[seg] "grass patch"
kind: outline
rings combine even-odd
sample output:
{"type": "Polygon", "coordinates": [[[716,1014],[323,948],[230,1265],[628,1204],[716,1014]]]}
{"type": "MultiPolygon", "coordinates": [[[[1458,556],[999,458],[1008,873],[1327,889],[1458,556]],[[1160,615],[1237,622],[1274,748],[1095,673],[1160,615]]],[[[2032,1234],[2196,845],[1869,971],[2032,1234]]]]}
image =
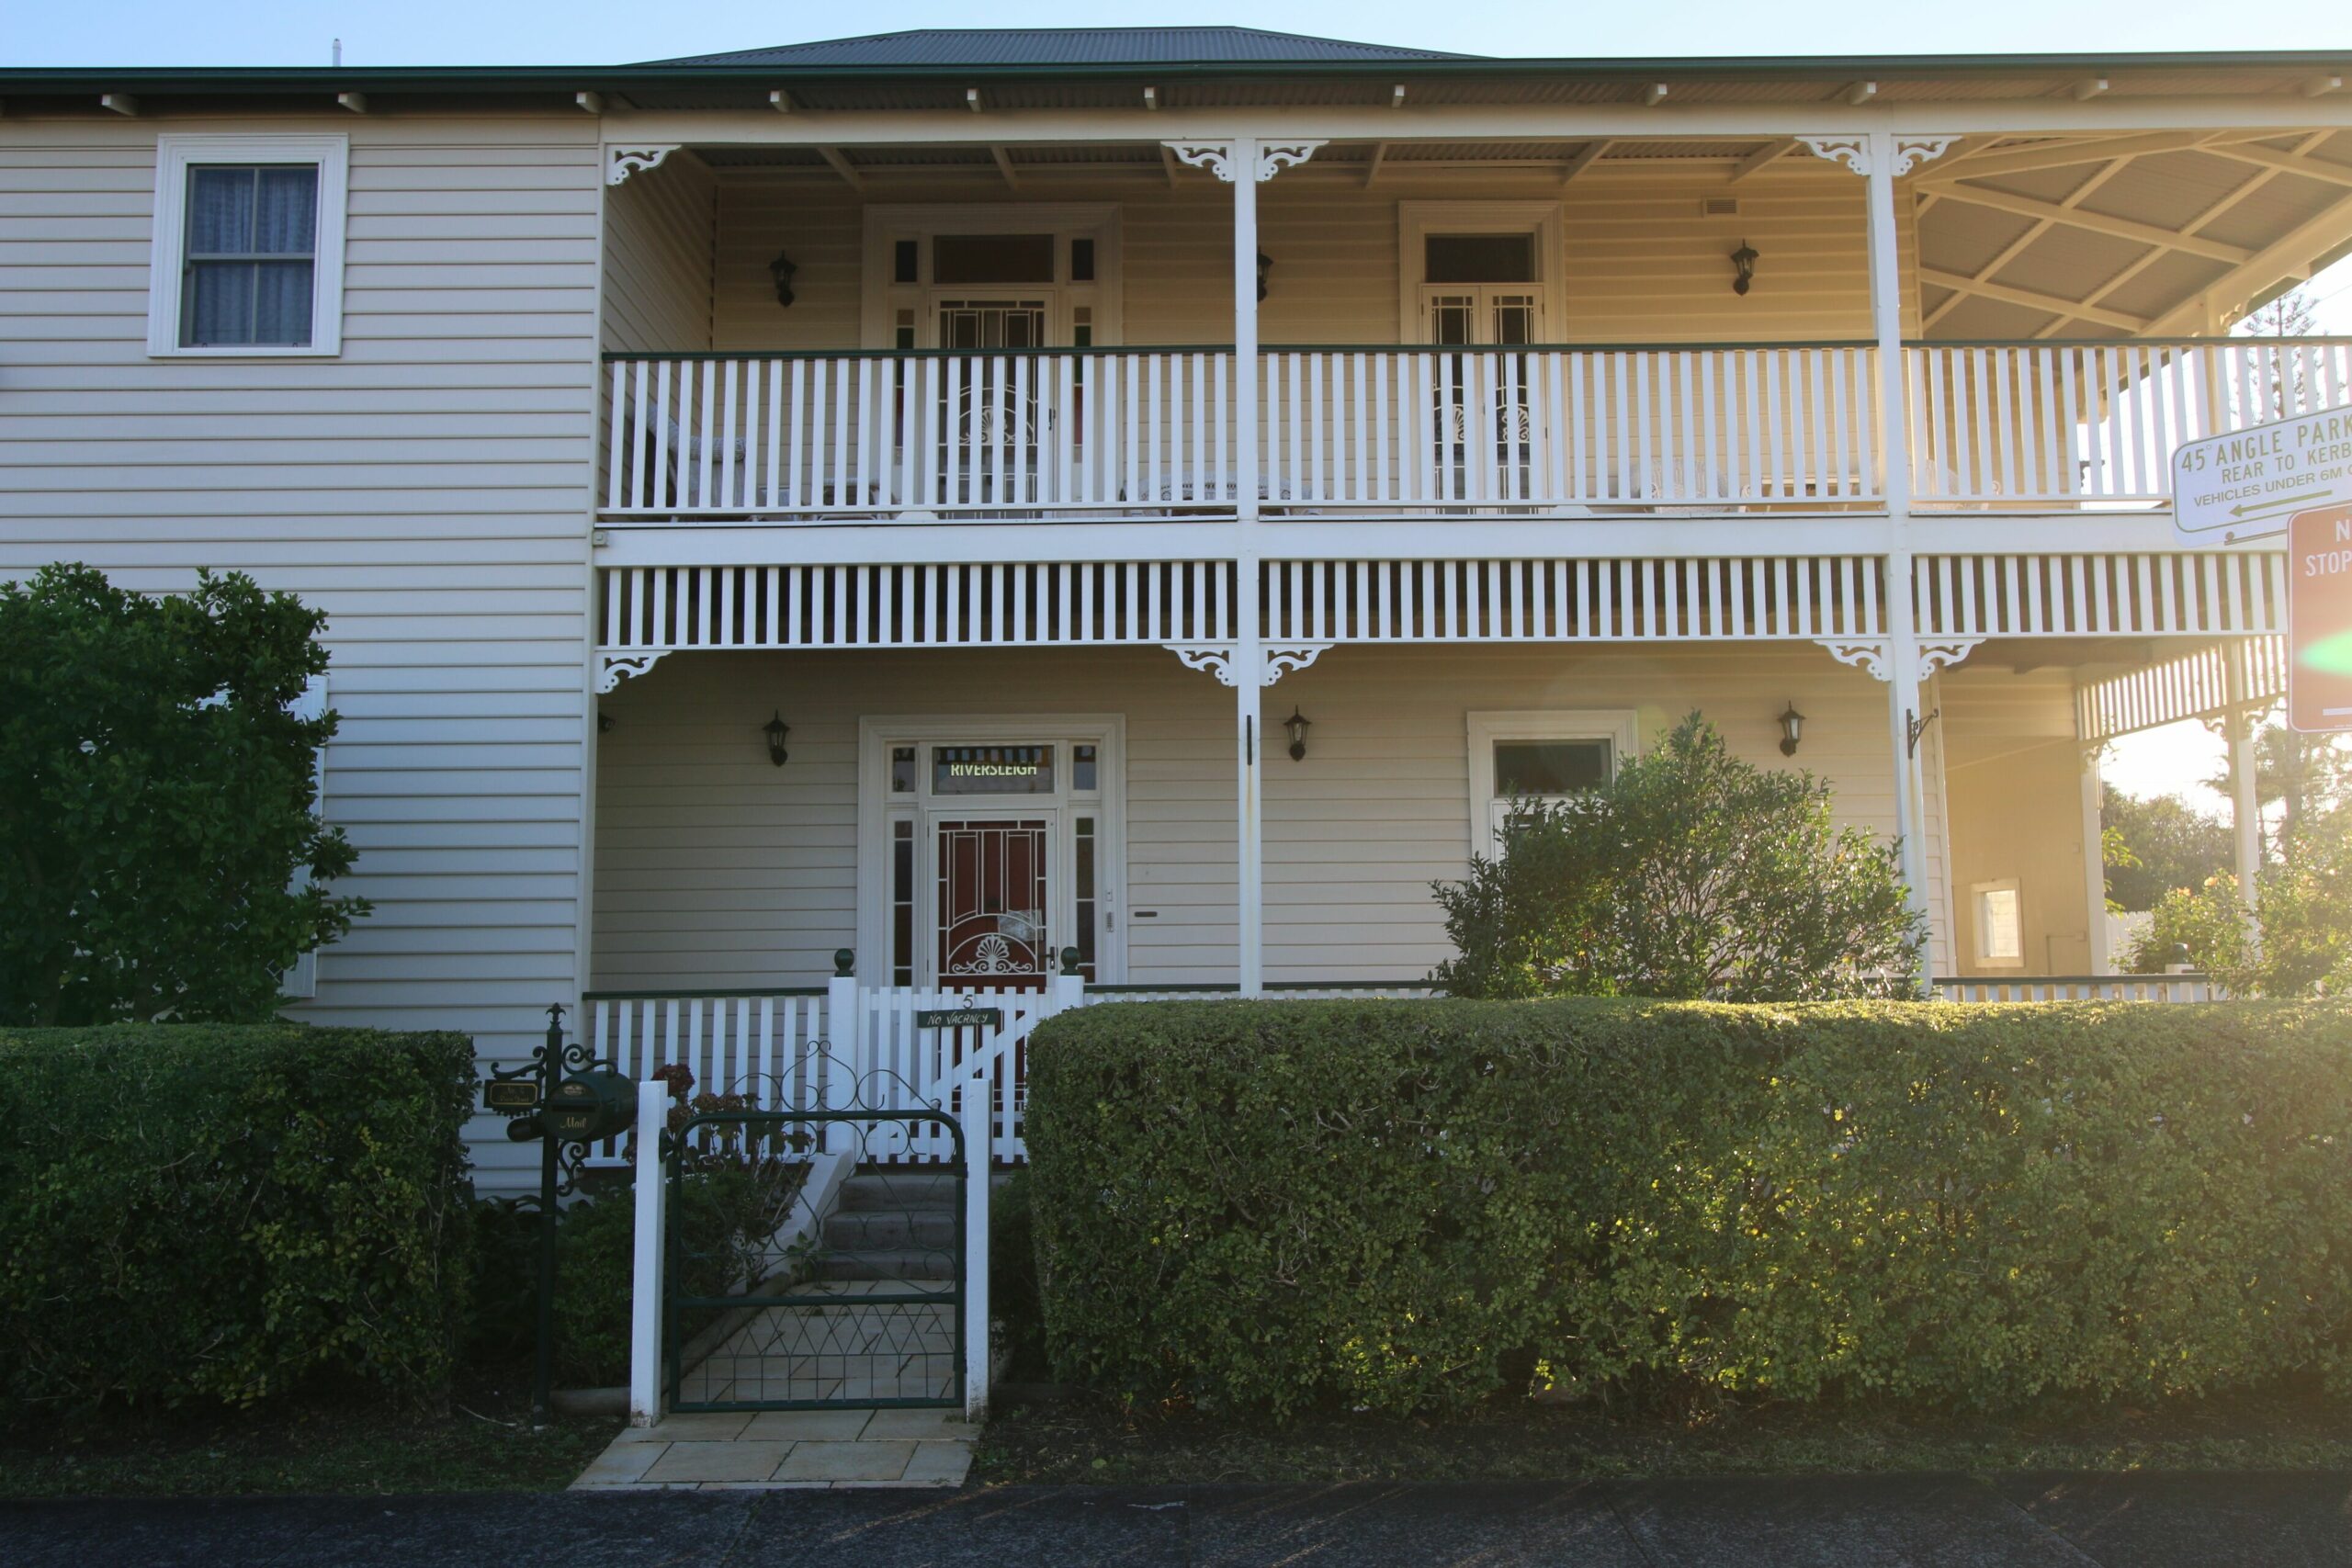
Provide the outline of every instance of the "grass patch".
{"type": "Polygon", "coordinates": [[[981,1483],[1180,1484],[1240,1481],[1307,1483],[1941,1472],[2352,1469],[2352,1409],[2311,1393],[2179,1403],[2154,1409],[2122,1406],[2058,1406],[1997,1416],[1930,1416],[1870,1407],[1723,1406],[1673,1416],[1535,1405],[1446,1421],[1339,1416],[1307,1419],[1283,1429],[1195,1415],[1128,1412],[1096,1398],[1035,1404],[996,1412],[978,1446],[972,1479],[981,1483]]]}
{"type": "Polygon", "coordinates": [[[446,1416],[391,1412],[359,1402],[289,1398],[240,1411],[147,1419],[125,1418],[43,1431],[23,1430],[0,1434],[0,1497],[23,1498],[104,1495],[174,1496],[270,1494],[358,1495],[558,1490],[567,1486],[623,1425],[618,1417],[557,1417],[536,1427],[529,1416],[527,1388],[475,1388],[460,1391],[446,1416]]]}

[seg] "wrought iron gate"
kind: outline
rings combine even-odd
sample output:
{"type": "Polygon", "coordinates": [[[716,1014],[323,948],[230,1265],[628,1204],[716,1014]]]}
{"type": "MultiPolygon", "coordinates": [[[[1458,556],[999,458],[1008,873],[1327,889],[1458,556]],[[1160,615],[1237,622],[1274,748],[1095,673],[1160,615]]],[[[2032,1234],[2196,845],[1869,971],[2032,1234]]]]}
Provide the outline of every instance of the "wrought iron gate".
{"type": "Polygon", "coordinates": [[[955,1405],[962,1402],[965,1347],[967,1150],[952,1106],[755,1110],[747,1095],[701,1095],[684,1108],[665,1144],[666,1255],[662,1266],[662,1354],[668,1408],[680,1412],[955,1405]]]}

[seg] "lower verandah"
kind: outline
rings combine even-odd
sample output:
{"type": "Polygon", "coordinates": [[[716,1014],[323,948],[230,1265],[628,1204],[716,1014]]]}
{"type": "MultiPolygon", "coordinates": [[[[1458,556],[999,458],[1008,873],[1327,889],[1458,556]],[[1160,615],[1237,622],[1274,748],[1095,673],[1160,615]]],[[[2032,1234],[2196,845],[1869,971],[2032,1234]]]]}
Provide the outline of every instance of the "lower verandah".
{"type": "MultiPolygon", "coordinates": [[[[1229,983],[1236,977],[1236,818],[1232,692],[1157,647],[1036,650],[677,653],[603,697],[596,786],[593,990],[726,992],[824,983],[840,948],[857,949],[861,980],[889,985],[887,912],[860,914],[861,720],[866,721],[865,774],[876,773],[873,739],[888,720],[935,741],[1035,739],[1061,740],[1110,725],[1114,737],[1086,812],[1102,855],[1091,878],[1097,980],[1148,985],[1229,983]],[[762,728],[776,716],[790,725],[785,765],[772,764],[762,728]]],[[[1886,834],[1894,821],[1886,687],[1807,642],[1724,647],[1336,648],[1267,690],[1262,709],[1266,976],[1269,983],[1416,981],[1449,951],[1429,884],[1462,875],[1490,812],[1473,763],[1473,715],[1480,745],[1562,725],[1625,726],[1645,750],[1688,711],[1702,711],[1737,754],[1767,768],[1802,766],[1831,783],[1838,818],[1886,834]],[[1792,701],[1807,717],[1798,756],[1782,757],[1778,716],[1792,701]],[[1295,711],[1311,721],[1303,760],[1290,758],[1283,722],[1295,711]]],[[[1939,675],[1926,702],[1949,713],[1924,739],[1927,843],[1937,973],[2083,974],[2091,967],[2078,749],[2073,738],[2069,672],[1960,669],[1939,675]],[[2007,881],[2019,891],[2020,959],[1988,970],[1976,962],[1968,889],[2007,881]]],[[[866,900],[888,902],[889,873],[867,843],[866,900]]],[[[1019,817],[1022,798],[970,796],[973,817],[1019,817]]],[[[1066,894],[1050,943],[1062,946],[1071,916],[1066,894]]],[[[888,784],[868,776],[869,825],[888,784]]]]}

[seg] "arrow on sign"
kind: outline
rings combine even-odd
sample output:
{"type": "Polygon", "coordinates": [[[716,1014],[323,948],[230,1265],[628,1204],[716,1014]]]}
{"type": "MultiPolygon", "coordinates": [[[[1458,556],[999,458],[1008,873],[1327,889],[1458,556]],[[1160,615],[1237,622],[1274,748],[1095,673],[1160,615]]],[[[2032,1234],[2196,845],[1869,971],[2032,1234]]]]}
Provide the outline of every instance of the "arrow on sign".
{"type": "Polygon", "coordinates": [[[2300,510],[2313,502],[2325,501],[2333,495],[2332,490],[2313,492],[2297,492],[2256,505],[2242,505],[2230,508],[2231,514],[2241,519],[2283,510],[2300,510]]]}

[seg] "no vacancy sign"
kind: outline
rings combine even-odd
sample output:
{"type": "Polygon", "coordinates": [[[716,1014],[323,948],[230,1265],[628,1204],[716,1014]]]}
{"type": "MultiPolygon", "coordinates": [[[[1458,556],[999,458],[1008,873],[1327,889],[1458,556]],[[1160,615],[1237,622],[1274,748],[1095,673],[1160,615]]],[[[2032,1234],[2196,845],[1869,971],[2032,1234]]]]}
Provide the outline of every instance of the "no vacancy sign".
{"type": "Polygon", "coordinates": [[[2174,520],[2177,540],[2189,547],[2226,545],[2280,533],[2290,514],[2333,503],[2352,502],[2352,410],[2339,407],[2183,444],[2173,459],[2174,520]]]}
{"type": "Polygon", "coordinates": [[[2289,524],[2288,719],[2292,730],[2308,733],[2352,729],[2352,504],[2306,510],[2293,515],[2289,524]]]}

